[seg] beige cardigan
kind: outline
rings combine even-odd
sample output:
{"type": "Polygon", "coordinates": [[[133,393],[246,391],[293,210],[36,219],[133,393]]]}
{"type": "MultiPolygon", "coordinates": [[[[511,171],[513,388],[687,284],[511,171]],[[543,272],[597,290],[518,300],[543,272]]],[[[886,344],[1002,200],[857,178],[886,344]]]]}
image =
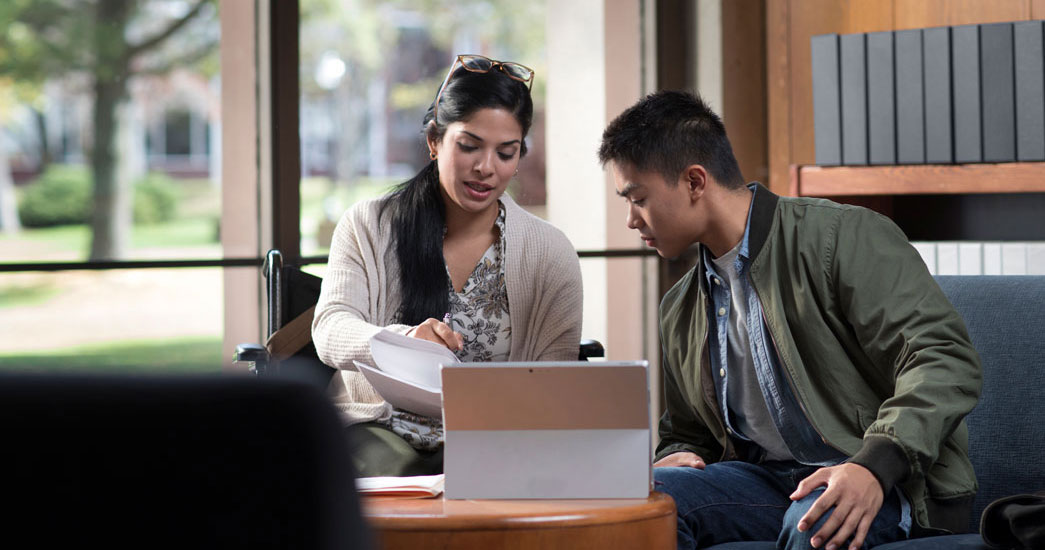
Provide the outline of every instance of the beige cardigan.
{"type": "MultiPolygon", "coordinates": [[[[331,382],[330,392],[335,404],[349,424],[389,418],[392,409],[355,368],[352,360],[373,364],[368,340],[382,328],[405,334],[413,327],[394,322],[399,305],[398,268],[387,222],[378,224],[379,198],[355,204],[339,221],[331,243],[328,271],[324,279],[312,326],[313,340],[321,361],[340,370],[331,382]]],[[[578,356],[582,314],[582,285],[578,257],[571,243],[559,229],[525,211],[505,195],[500,199],[505,208],[505,238],[504,267],[512,334],[509,358],[514,361],[537,360],[576,360],[578,356]]]]}

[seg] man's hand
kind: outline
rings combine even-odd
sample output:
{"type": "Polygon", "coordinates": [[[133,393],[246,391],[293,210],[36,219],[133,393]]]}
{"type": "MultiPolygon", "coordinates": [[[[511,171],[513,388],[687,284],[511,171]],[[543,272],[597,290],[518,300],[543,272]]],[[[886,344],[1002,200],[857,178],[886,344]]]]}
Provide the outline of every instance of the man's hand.
{"type": "Polygon", "coordinates": [[[706,465],[703,459],[698,455],[692,452],[680,451],[669,455],[654,463],[653,467],[689,467],[699,469],[704,469],[706,465]]]}
{"type": "Polygon", "coordinates": [[[884,499],[882,489],[876,477],[862,465],[847,463],[836,466],[821,468],[800,482],[794,493],[789,497],[794,501],[804,498],[818,487],[828,487],[799,521],[798,530],[803,532],[815,525],[822,515],[834,506],[834,511],[811,540],[813,548],[820,548],[825,542],[828,550],[839,548],[852,536],[851,550],[856,550],[862,546],[871,524],[881,507],[884,499]]]}
{"type": "Polygon", "coordinates": [[[406,335],[411,337],[428,340],[444,346],[453,351],[460,351],[463,347],[463,338],[461,334],[453,331],[451,327],[443,322],[433,318],[429,318],[409,331],[406,335]]]}

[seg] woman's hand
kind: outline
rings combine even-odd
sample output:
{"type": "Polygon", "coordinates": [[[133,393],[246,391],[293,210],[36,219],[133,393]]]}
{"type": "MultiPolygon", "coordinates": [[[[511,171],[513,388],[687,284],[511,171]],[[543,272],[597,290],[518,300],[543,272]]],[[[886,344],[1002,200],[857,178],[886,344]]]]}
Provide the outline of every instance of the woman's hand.
{"type": "Polygon", "coordinates": [[[463,347],[463,338],[461,334],[456,332],[448,325],[439,320],[433,318],[429,318],[409,331],[407,335],[411,337],[428,340],[444,346],[453,351],[460,351],[463,347]]]}

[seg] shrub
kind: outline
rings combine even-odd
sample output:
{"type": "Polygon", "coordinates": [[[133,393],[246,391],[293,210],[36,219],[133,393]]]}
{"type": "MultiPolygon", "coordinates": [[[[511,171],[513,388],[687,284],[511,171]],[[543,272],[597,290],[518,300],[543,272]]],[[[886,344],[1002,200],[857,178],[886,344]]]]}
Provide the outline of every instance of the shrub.
{"type": "MultiPolygon", "coordinates": [[[[93,205],[93,187],[88,169],[84,166],[55,164],[50,166],[37,180],[25,187],[19,206],[19,216],[24,227],[46,227],[89,223],[93,205]]],[[[135,223],[148,224],[173,220],[177,209],[178,189],[172,179],[162,173],[150,173],[134,185],[133,218],[135,223]]]]}
{"type": "Polygon", "coordinates": [[[88,222],[91,211],[92,186],[88,170],[84,166],[64,165],[51,165],[37,180],[25,187],[19,206],[19,215],[22,225],[26,227],[42,227],[81,224],[88,222]]]}
{"type": "Polygon", "coordinates": [[[135,185],[134,204],[134,222],[142,224],[158,223],[172,220],[176,212],[178,200],[178,188],[171,178],[161,173],[150,173],[135,185]]]}

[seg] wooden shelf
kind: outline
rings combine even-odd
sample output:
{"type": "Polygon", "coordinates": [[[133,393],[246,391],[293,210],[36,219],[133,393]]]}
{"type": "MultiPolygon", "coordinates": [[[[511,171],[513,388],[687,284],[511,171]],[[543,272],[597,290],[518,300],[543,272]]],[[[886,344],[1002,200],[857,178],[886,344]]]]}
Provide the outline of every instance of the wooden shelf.
{"type": "Polygon", "coordinates": [[[790,183],[790,193],[794,196],[813,196],[817,197],[958,194],[1013,193],[1045,193],[1045,162],[982,164],[860,166],[847,166],[827,167],[803,165],[791,166],[790,183]]]}

